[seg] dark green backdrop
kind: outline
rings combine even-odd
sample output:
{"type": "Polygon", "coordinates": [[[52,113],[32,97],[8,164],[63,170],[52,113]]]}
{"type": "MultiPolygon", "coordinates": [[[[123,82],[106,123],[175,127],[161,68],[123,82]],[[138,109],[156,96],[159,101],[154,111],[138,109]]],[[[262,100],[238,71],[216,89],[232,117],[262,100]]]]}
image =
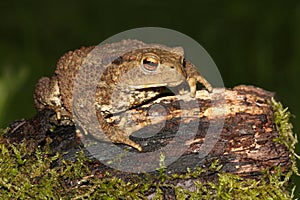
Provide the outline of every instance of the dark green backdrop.
{"type": "MultiPolygon", "coordinates": [[[[300,133],[299,119],[300,113],[299,101],[300,47],[300,1],[242,1],[238,0],[216,1],[211,0],[203,1],[124,0],[120,1],[105,0],[84,1],[80,3],[56,1],[43,2],[35,1],[0,3],[0,127],[4,127],[14,120],[22,118],[29,118],[35,114],[32,97],[35,83],[40,76],[50,76],[53,72],[58,58],[67,51],[86,45],[98,44],[105,39],[119,32],[137,27],[152,26],[163,27],[173,29],[188,35],[198,41],[210,54],[219,68],[226,86],[231,87],[240,84],[252,84],[277,93],[281,101],[298,117],[292,120],[295,127],[295,132],[300,133]]],[[[300,196],[300,184],[296,193],[300,196]]]]}

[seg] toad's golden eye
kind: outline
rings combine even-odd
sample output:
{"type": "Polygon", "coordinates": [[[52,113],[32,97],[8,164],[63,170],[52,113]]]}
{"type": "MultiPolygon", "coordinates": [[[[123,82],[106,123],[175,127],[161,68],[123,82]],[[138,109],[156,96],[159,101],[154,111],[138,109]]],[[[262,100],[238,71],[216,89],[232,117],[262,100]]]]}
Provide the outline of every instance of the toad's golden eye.
{"type": "Polygon", "coordinates": [[[142,66],[145,70],[150,71],[156,71],[156,70],[159,65],[159,61],[157,59],[150,57],[145,57],[142,61],[142,66]]]}

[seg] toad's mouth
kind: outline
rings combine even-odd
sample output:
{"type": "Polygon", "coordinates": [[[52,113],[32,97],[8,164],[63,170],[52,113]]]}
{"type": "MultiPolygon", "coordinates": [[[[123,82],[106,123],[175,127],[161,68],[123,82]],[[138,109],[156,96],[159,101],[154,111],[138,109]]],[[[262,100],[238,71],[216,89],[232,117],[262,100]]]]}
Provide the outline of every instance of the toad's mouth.
{"type": "Polygon", "coordinates": [[[184,81],[175,81],[177,82],[173,81],[175,82],[163,83],[152,83],[142,84],[128,85],[130,89],[136,90],[139,89],[151,88],[160,87],[175,87],[181,84],[184,81]]]}

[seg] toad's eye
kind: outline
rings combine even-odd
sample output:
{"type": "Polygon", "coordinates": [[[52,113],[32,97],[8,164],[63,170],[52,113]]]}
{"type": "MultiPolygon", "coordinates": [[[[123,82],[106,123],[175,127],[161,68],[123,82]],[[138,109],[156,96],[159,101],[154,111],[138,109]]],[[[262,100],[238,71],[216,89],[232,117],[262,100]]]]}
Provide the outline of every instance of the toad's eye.
{"type": "Polygon", "coordinates": [[[150,57],[145,57],[142,61],[142,65],[143,69],[147,70],[148,71],[156,71],[156,70],[159,65],[159,61],[157,59],[150,57]]]}

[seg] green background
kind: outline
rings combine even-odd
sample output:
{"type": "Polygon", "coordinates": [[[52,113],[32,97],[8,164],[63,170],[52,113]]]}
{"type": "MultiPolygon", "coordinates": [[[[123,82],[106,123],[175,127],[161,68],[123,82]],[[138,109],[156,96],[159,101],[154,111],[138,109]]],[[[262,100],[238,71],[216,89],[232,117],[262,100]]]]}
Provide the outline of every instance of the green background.
{"type": "MultiPolygon", "coordinates": [[[[84,45],[94,45],[117,33],[133,28],[151,26],[169,28],[184,33],[199,42],[209,53],[219,68],[226,86],[231,87],[241,84],[249,84],[261,87],[270,91],[275,91],[283,104],[289,107],[290,111],[298,117],[292,119],[296,133],[300,133],[299,119],[300,113],[299,101],[300,69],[300,1],[246,1],[236,0],[218,1],[210,0],[204,1],[130,0],[124,1],[101,0],[96,1],[82,1],[78,3],[71,1],[51,1],[45,2],[37,1],[16,2],[15,1],[0,2],[0,127],[5,127],[12,121],[23,118],[29,118],[35,114],[33,103],[33,97],[34,85],[41,76],[52,76],[57,60],[64,53],[84,45]]],[[[300,196],[300,183],[297,192],[297,196],[300,196]]]]}

